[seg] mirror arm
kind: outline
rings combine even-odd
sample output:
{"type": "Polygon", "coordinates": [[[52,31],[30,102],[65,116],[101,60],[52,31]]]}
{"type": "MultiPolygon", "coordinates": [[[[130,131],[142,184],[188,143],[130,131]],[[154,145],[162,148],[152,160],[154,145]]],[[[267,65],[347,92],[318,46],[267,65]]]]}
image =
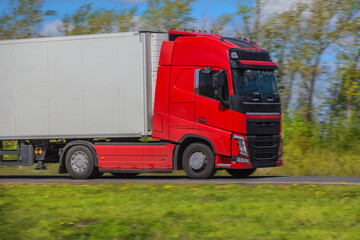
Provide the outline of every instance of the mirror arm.
{"type": "Polygon", "coordinates": [[[229,108],[230,104],[229,100],[226,100],[226,101],[222,99],[220,99],[221,104],[225,107],[228,108],[229,108]]]}

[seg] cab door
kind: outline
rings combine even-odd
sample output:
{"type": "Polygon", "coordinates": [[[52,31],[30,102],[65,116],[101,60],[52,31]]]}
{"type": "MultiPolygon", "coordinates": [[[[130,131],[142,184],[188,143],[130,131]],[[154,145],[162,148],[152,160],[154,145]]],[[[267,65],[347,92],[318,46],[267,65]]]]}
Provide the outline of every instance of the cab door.
{"type": "MultiPolygon", "coordinates": [[[[201,129],[211,131],[215,131],[218,129],[232,131],[232,111],[222,105],[219,100],[216,99],[213,84],[213,75],[221,70],[219,69],[201,68],[201,69],[195,69],[195,118],[197,129],[201,129]]],[[[227,83],[223,90],[224,95],[228,98],[229,94],[229,85],[228,81],[229,77],[227,75],[226,83],[227,83]]]]}

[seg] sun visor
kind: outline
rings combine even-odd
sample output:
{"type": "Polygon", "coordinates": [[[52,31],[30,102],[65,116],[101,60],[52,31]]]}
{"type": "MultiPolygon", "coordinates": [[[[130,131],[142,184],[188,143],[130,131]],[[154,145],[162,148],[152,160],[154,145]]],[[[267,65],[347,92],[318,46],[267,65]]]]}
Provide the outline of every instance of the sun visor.
{"type": "Polygon", "coordinates": [[[259,69],[270,70],[274,70],[278,69],[278,68],[275,62],[257,61],[238,60],[230,60],[230,64],[231,68],[236,68],[255,69],[259,69]]]}
{"type": "Polygon", "coordinates": [[[246,68],[267,69],[277,69],[277,67],[276,63],[272,62],[270,55],[266,50],[250,49],[235,48],[231,48],[230,50],[229,48],[229,55],[231,68],[246,68]]]}

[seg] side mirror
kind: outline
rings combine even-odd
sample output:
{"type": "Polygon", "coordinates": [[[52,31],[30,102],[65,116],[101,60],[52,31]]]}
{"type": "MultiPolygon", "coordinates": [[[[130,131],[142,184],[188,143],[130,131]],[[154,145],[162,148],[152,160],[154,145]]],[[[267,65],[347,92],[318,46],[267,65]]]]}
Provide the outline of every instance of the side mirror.
{"type": "Polygon", "coordinates": [[[213,85],[216,99],[220,101],[223,106],[227,108],[229,107],[229,102],[223,98],[223,90],[227,80],[226,73],[226,69],[225,71],[224,69],[219,72],[213,75],[213,85]]]}

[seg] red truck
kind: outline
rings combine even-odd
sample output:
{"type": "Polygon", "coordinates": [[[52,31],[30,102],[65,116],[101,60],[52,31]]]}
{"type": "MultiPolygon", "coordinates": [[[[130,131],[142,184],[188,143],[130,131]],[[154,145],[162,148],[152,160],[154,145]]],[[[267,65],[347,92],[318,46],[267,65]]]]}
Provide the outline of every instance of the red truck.
{"type": "MultiPolygon", "coordinates": [[[[58,162],[60,173],[68,173],[74,178],[93,178],[105,173],[111,173],[116,176],[134,176],[140,173],[165,173],[183,169],[190,178],[211,178],[216,170],[225,169],[234,177],[245,177],[251,174],[258,168],[282,166],[281,108],[276,81],[276,63],[272,61],[268,52],[255,44],[240,38],[225,37],[215,34],[172,30],[168,33],[139,32],[124,34],[114,34],[23,40],[0,41],[0,45],[10,46],[28,58],[29,63],[21,63],[13,69],[27,68],[26,79],[39,70],[34,76],[39,77],[44,71],[43,84],[47,87],[40,92],[51,92],[47,105],[38,108],[45,113],[38,117],[36,111],[12,110],[0,105],[1,123],[11,124],[5,129],[0,129],[0,141],[16,140],[19,145],[18,150],[8,151],[3,149],[0,154],[17,154],[19,159],[10,161],[3,158],[0,165],[30,165],[36,162],[41,166],[44,162],[58,162]],[[40,54],[30,53],[36,44],[40,53],[44,42],[44,58],[48,61],[41,70],[32,58],[34,54],[38,60],[40,54]],[[28,127],[18,120],[13,128],[9,112],[27,117],[32,124],[28,127]],[[99,64],[109,58],[113,59],[99,69],[99,64]],[[113,56],[114,48],[119,48],[119,54],[113,56]],[[60,96],[60,103],[54,100],[55,96],[60,96]],[[38,126],[37,130],[29,129],[30,126],[38,126]],[[79,47],[79,59],[75,61],[79,47]],[[78,79],[82,79],[82,84],[77,84],[78,79]],[[31,50],[26,48],[26,44],[30,44],[31,50]],[[109,67],[115,60],[117,65],[109,67]],[[47,122],[37,124],[45,118],[47,122]],[[34,70],[26,65],[33,65],[34,70]],[[76,63],[82,71],[77,70],[76,63]]],[[[23,90],[28,97],[36,99],[38,91],[23,90]]]]}

